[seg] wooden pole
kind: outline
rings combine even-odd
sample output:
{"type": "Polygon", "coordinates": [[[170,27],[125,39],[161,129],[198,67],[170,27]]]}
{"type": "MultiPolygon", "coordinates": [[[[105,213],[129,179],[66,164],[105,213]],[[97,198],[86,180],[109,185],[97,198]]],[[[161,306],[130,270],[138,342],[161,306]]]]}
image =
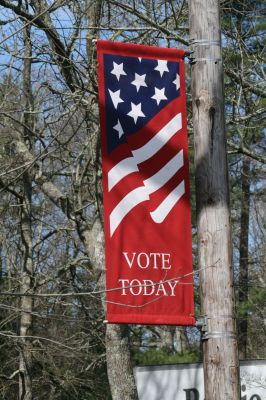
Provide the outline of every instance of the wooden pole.
{"type": "Polygon", "coordinates": [[[240,399],[239,380],[239,370],[237,348],[232,268],[232,258],[228,179],[224,113],[223,74],[221,55],[221,38],[218,0],[189,0],[190,28],[190,39],[193,52],[192,75],[192,92],[196,179],[198,242],[199,268],[205,268],[200,272],[202,313],[205,317],[205,334],[203,338],[203,354],[205,393],[205,400],[236,400],[240,399]]]}

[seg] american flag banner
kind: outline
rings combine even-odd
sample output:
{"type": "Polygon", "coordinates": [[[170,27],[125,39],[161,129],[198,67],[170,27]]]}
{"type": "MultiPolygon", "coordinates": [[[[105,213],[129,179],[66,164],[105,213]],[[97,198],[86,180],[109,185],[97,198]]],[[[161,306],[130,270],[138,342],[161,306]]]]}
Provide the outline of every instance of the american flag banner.
{"type": "Polygon", "coordinates": [[[180,50],[105,41],[98,41],[97,45],[103,181],[104,223],[105,237],[107,322],[115,323],[194,325],[194,312],[192,266],[192,251],[187,139],[184,64],[184,52],[180,50]]]}

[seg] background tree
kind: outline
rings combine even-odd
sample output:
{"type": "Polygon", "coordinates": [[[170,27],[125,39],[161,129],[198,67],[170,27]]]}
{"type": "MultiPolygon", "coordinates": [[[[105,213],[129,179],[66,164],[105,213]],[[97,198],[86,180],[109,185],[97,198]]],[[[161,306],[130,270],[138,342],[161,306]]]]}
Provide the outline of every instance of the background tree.
{"type": "MultiPolygon", "coordinates": [[[[137,0],[133,1],[91,0],[0,0],[0,204],[0,284],[1,288],[0,357],[0,397],[10,400],[17,398],[20,383],[20,400],[27,393],[28,398],[75,399],[136,399],[136,391],[131,368],[130,349],[135,362],[175,362],[179,360],[195,361],[199,359],[199,333],[196,328],[180,330],[166,327],[104,325],[104,265],[100,152],[95,47],[94,39],[98,38],[189,49],[188,26],[188,10],[186,1],[137,0]],[[180,335],[186,345],[181,349],[180,335]],[[20,292],[28,296],[16,296],[20,292]]],[[[232,191],[235,276],[239,301],[239,330],[243,338],[243,355],[250,357],[262,357],[265,328],[263,321],[263,288],[265,284],[265,222],[263,168],[265,161],[265,132],[262,128],[265,94],[263,68],[264,27],[261,17],[263,1],[221,1],[223,16],[223,38],[226,79],[226,107],[229,136],[228,144],[232,191]]],[[[187,69],[188,107],[190,116],[189,65],[187,69]]],[[[191,121],[189,117],[190,149],[192,156],[191,121]]],[[[194,282],[198,286],[197,273],[194,282]]]]}
{"type": "Polygon", "coordinates": [[[265,45],[265,24],[262,17],[263,11],[263,3],[259,1],[243,2],[237,1],[225,3],[224,18],[224,29],[226,41],[225,56],[225,70],[227,74],[226,86],[228,91],[226,108],[228,117],[228,122],[230,157],[232,180],[232,198],[235,235],[235,262],[235,275],[238,300],[238,323],[240,356],[242,359],[256,357],[255,342],[265,336],[265,325],[261,322],[266,309],[262,306],[261,312],[254,312],[254,306],[259,300],[258,295],[263,298],[265,283],[258,279],[265,266],[263,259],[263,252],[254,253],[254,246],[256,242],[263,243],[265,235],[265,214],[260,216],[254,211],[257,207],[256,203],[262,198],[265,187],[262,175],[265,170],[265,131],[262,124],[265,119],[265,77],[263,71],[263,49],[265,45]],[[255,236],[251,232],[251,227],[256,225],[255,236]],[[256,325],[256,335],[249,335],[249,330],[253,333],[256,325]]]}

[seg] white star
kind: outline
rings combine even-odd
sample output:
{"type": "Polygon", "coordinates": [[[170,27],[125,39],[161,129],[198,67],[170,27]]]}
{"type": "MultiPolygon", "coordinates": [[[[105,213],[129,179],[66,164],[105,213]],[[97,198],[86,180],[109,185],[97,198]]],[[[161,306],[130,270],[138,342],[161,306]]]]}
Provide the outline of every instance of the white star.
{"type": "Polygon", "coordinates": [[[139,62],[143,61],[142,60],[142,57],[138,57],[139,62]]]}
{"type": "Polygon", "coordinates": [[[116,110],[118,105],[118,104],[123,102],[125,101],[121,99],[120,94],[120,90],[118,90],[114,92],[112,92],[109,88],[108,90],[110,95],[114,106],[116,110]]]}
{"type": "Polygon", "coordinates": [[[180,87],[180,79],[179,74],[176,74],[176,78],[173,82],[173,84],[177,85],[176,86],[176,90],[178,90],[180,87]]]}
{"type": "Polygon", "coordinates": [[[113,74],[117,77],[118,81],[119,81],[121,75],[126,75],[125,71],[123,69],[123,63],[118,64],[114,62],[113,63],[113,70],[110,72],[113,74]]]}
{"type": "Polygon", "coordinates": [[[162,100],[167,100],[167,97],[165,95],[165,88],[159,89],[155,87],[155,93],[151,98],[156,100],[157,104],[158,106],[162,100]]]}
{"type": "Polygon", "coordinates": [[[136,123],[138,118],[141,117],[145,117],[141,109],[141,103],[137,104],[137,105],[131,102],[131,111],[128,113],[126,114],[133,118],[135,123],[136,123]]]}
{"type": "Polygon", "coordinates": [[[158,65],[154,68],[156,70],[160,72],[161,78],[164,72],[169,72],[167,65],[167,61],[165,60],[157,60],[158,65]]]}
{"type": "Polygon", "coordinates": [[[117,125],[116,125],[112,128],[115,129],[118,133],[120,139],[124,133],[123,129],[119,120],[118,118],[118,122],[117,125]]]}
{"type": "Polygon", "coordinates": [[[134,85],[135,85],[137,90],[137,92],[138,92],[141,86],[146,87],[147,87],[147,83],[146,85],[145,80],[146,74],[140,75],[136,73],[135,74],[135,80],[130,83],[134,85]]]}

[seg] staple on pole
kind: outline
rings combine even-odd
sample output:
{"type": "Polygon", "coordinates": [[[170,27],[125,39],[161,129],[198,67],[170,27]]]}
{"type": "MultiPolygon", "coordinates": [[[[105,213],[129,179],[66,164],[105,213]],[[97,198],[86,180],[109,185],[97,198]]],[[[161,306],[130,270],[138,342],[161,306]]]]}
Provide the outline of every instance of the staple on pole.
{"type": "Polygon", "coordinates": [[[220,40],[216,40],[202,39],[190,39],[190,44],[193,46],[210,46],[214,45],[220,46],[220,40]]]}
{"type": "Polygon", "coordinates": [[[190,62],[192,64],[196,63],[197,62],[210,61],[215,63],[220,62],[223,60],[220,58],[195,58],[191,57],[190,62]]]}

